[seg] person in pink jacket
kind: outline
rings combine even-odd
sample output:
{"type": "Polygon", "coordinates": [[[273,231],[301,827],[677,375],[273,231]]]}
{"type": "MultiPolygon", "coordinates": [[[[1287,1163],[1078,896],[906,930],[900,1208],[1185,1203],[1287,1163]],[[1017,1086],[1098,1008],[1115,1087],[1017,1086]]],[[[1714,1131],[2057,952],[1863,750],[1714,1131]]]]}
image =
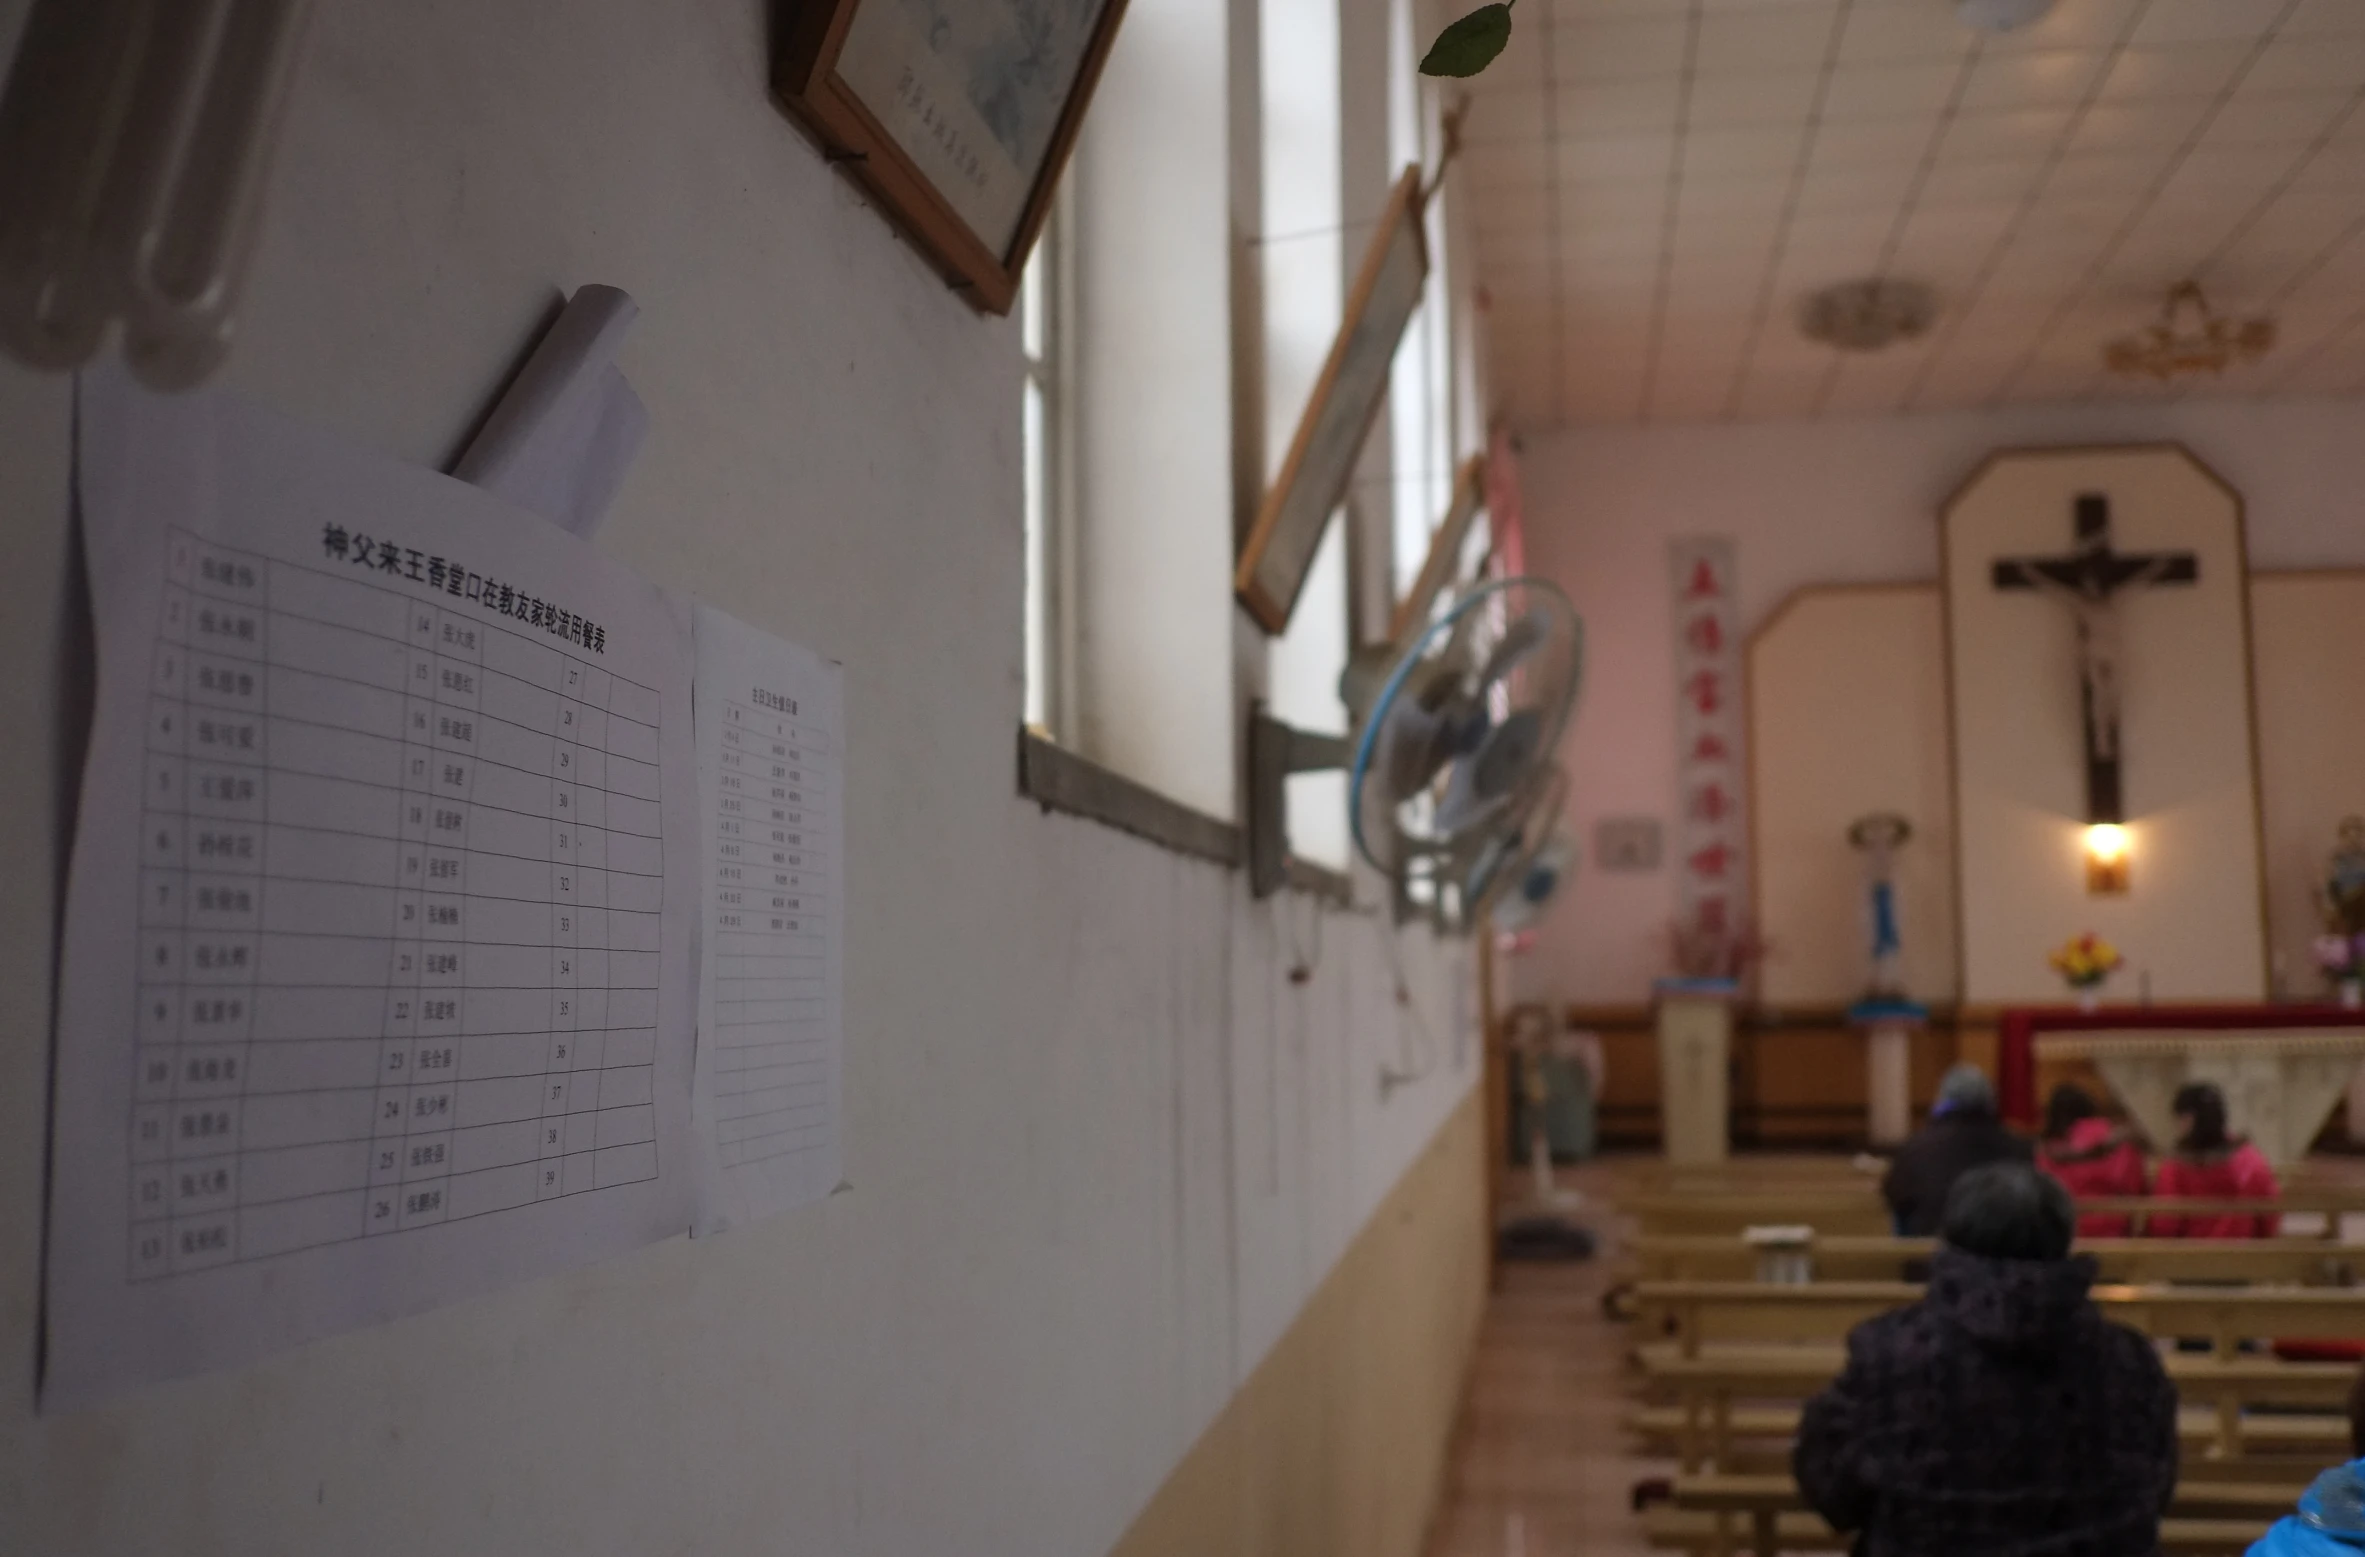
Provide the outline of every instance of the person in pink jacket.
{"type": "MultiPolygon", "coordinates": [[[[2092,1096],[2074,1084],[2057,1085],[2047,1101],[2043,1140],[2036,1156],[2036,1164],[2061,1182],[2076,1198],[2138,1198],[2147,1194],[2146,1169],[2141,1148],[2117,1123],[2102,1115],[2092,1096]]],[[[2132,1227],[2129,1216],[2088,1214],[2079,1216],[2076,1233],[2082,1238],[2127,1236],[2132,1227]]]]}
{"type": "MultiPolygon", "coordinates": [[[[2249,1141],[2228,1136],[2225,1099],[2214,1084],[2193,1081],[2178,1090],[2173,1103],[2178,1133],[2177,1148],[2159,1164],[2152,1193],[2161,1198],[2274,1200],[2281,1188],[2266,1158],[2249,1141]]],[[[2279,1217],[2270,1211],[2257,1214],[2157,1215],[2147,1218],[2147,1234],[2156,1237],[2217,1238],[2271,1237],[2278,1231],[2279,1217]]]]}

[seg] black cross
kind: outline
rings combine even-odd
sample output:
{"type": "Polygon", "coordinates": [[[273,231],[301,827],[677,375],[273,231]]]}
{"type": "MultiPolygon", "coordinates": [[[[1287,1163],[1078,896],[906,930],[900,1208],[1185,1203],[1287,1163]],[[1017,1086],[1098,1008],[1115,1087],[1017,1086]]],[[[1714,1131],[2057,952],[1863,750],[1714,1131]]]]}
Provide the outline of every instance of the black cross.
{"type": "Polygon", "coordinates": [[[2112,652],[2091,642],[2098,614],[2108,610],[2113,596],[2125,588],[2149,584],[2192,584],[2198,581],[2198,558],[2191,552],[2136,554],[2115,552],[2110,546],[2110,502],[2104,493],[2082,493],[2075,500],[2075,550],[2064,556],[1997,559],[1993,565],[1993,585],[2000,589],[2060,589],[2076,597],[2081,644],[2081,689],[2084,720],[2089,823],[2124,821],[2115,683],[2098,686],[2098,680],[2117,676],[2112,652]]]}

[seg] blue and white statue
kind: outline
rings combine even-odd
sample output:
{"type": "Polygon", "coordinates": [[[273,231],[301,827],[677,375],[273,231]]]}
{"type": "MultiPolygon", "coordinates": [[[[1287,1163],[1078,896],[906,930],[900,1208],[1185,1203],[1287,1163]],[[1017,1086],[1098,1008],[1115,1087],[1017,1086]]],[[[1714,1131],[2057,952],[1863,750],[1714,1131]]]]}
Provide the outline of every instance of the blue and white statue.
{"type": "Polygon", "coordinates": [[[1857,1008],[1859,1016],[1887,1008],[1921,1014],[1906,994],[1902,973],[1902,948],[1894,868],[1894,852],[1910,839],[1913,827],[1903,815],[1883,811],[1862,817],[1849,826],[1848,838],[1865,860],[1867,925],[1869,948],[1869,978],[1866,995],[1857,1008]]]}

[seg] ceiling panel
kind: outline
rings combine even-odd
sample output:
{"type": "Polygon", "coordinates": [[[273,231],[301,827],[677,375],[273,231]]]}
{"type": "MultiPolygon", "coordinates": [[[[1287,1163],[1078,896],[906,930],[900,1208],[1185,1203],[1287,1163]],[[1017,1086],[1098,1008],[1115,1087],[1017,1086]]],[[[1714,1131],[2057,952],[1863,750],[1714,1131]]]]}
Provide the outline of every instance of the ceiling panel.
{"type": "Polygon", "coordinates": [[[2365,382],[2365,0],[2061,0],[2041,23],[1998,37],[1965,29],[1948,0],[1527,0],[1508,56],[1475,81],[1461,189],[1474,209],[1495,372],[1505,407],[1525,423],[1830,415],[2159,393],[2111,378],[2100,366],[2105,341],[2151,320],[2168,285],[2191,276],[2227,314],[2281,313],[2283,341],[2267,360],[2166,394],[2350,393],[2365,382]],[[1825,285],[1872,276],[1932,286],[1941,311],[1930,337],[1875,356],[1844,357],[1798,334],[1803,299],[1825,285]]]}

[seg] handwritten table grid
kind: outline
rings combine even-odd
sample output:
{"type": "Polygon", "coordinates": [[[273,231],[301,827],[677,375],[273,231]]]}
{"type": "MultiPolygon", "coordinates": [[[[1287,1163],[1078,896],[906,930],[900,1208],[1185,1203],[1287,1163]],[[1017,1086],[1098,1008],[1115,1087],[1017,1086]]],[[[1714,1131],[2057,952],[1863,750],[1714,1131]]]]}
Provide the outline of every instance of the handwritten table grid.
{"type": "Polygon", "coordinates": [[[210,544],[176,528],[170,535],[163,620],[153,656],[141,846],[138,1037],[130,1135],[132,1277],[150,1278],[463,1218],[657,1176],[653,1097],[662,876],[657,693],[575,653],[338,568],[307,567],[210,544]]]}
{"type": "Polygon", "coordinates": [[[827,733],[790,713],[733,700],[723,702],[714,840],[717,944],[711,948],[716,997],[715,1128],[722,1165],[740,1167],[830,1146],[833,1134],[829,1067],[833,1037],[827,1004],[829,874],[835,867],[823,843],[828,802],[827,733]]]}

